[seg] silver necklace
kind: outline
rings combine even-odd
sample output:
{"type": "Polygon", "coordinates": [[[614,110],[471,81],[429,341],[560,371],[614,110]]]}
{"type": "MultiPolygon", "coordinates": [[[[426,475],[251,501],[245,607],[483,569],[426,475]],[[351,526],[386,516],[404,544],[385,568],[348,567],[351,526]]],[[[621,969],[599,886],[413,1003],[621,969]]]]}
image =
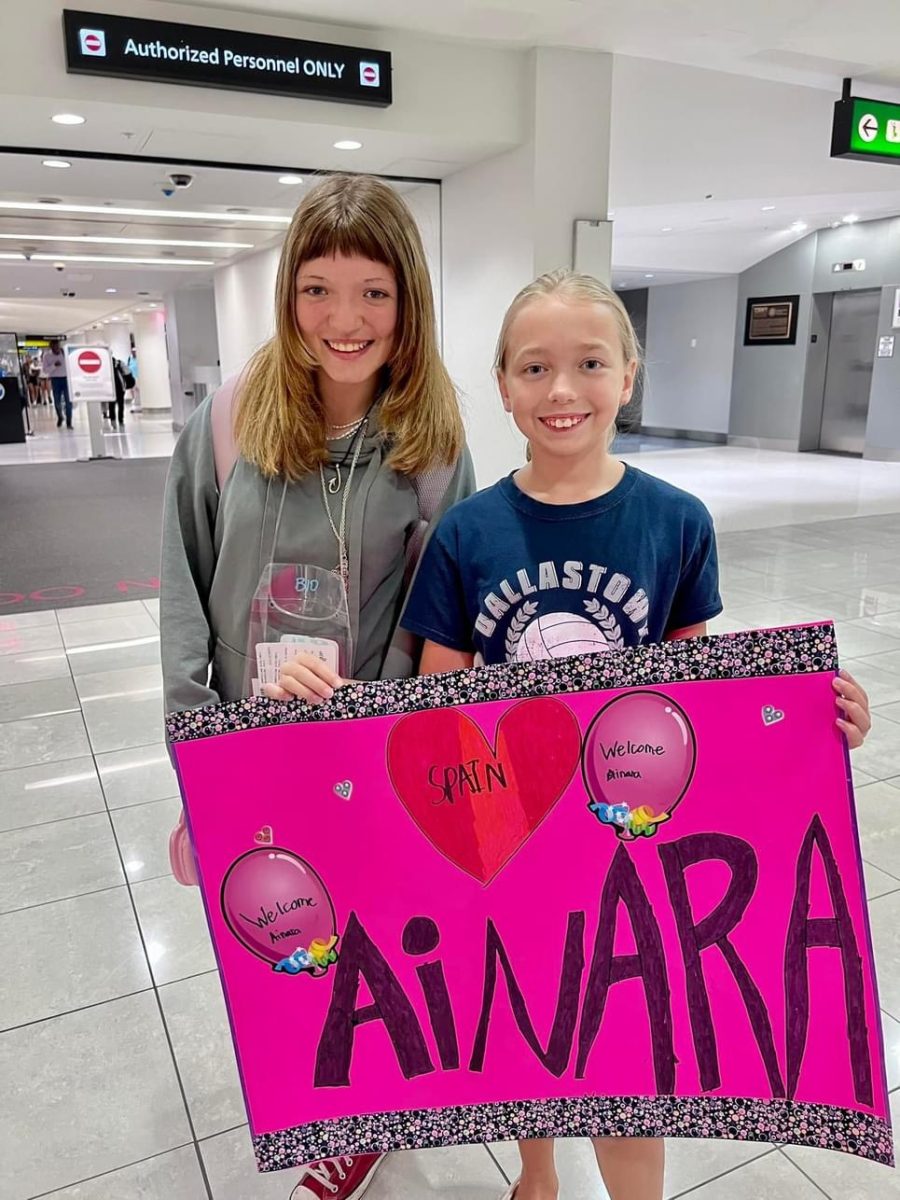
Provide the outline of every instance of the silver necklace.
{"type": "Polygon", "coordinates": [[[322,497],[329,524],[338,546],[338,567],[336,572],[342,581],[345,591],[349,591],[349,560],[346,536],[346,521],[352,481],[365,438],[365,429],[369,418],[365,417],[361,421],[362,436],[358,439],[349,468],[347,481],[341,501],[338,525],[335,523],[328,497],[329,492],[334,495],[341,488],[340,465],[336,467],[337,487],[332,487],[333,480],[326,485],[325,468],[320,464],[319,469],[322,497]]]}
{"type": "Polygon", "coordinates": [[[346,441],[351,437],[361,428],[363,417],[359,421],[347,427],[336,427],[328,426],[326,430],[326,440],[336,442],[346,441]],[[346,432],[341,433],[337,431],[342,428],[346,428],[346,432]]]}
{"type": "Polygon", "coordinates": [[[326,426],[327,430],[336,433],[343,433],[344,431],[353,432],[358,429],[365,417],[363,417],[345,424],[337,424],[339,425],[329,424],[326,426]]]}

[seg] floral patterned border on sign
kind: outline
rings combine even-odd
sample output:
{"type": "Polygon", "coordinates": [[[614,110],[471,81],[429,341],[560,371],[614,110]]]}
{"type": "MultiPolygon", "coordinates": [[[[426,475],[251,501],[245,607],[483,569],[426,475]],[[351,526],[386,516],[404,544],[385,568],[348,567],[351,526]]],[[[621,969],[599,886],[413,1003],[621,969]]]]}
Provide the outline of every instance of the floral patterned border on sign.
{"type": "Polygon", "coordinates": [[[848,1152],[889,1166],[894,1165],[891,1126],[875,1116],[829,1106],[786,1101],[704,1097],[585,1097],[392,1112],[325,1121],[255,1137],[253,1143],[260,1171],[273,1171],[326,1157],[360,1153],[361,1145],[372,1151],[389,1151],[527,1138],[609,1136],[696,1137],[767,1142],[788,1141],[792,1144],[848,1152]]]}
{"type": "Polygon", "coordinates": [[[260,697],[173,713],[166,718],[169,741],[183,742],[254,728],[303,722],[333,721],[407,713],[424,709],[518,698],[693,681],[804,674],[836,670],[838,665],[834,626],[829,623],[772,630],[761,630],[688,639],[610,653],[586,655],[525,664],[503,664],[472,671],[350,685],[340,688],[330,702],[311,706],[302,701],[282,702],[260,697]]]}

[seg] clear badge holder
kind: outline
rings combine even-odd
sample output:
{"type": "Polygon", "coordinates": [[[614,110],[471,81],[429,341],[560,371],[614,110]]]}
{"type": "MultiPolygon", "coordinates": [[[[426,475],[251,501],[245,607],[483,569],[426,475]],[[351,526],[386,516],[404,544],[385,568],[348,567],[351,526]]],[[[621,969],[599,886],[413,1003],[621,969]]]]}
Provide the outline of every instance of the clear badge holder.
{"type": "Polygon", "coordinates": [[[352,639],[346,593],[340,578],[332,571],[312,565],[272,563],[267,566],[259,580],[251,607],[244,695],[261,695],[264,683],[277,683],[282,665],[302,652],[314,655],[345,679],[352,674],[352,639]]]}

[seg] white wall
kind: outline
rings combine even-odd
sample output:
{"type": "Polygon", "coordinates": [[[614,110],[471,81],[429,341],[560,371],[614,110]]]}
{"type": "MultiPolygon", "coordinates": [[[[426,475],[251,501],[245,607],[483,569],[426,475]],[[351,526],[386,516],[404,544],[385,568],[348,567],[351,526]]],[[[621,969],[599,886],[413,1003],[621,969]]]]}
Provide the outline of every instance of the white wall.
{"type": "Polygon", "coordinates": [[[523,463],[525,442],[503,410],[491,371],[496,341],[503,316],[516,293],[542,271],[573,266],[574,220],[605,218],[607,209],[608,155],[612,58],[607,54],[542,48],[529,53],[531,93],[528,116],[530,136],[519,148],[459,171],[444,180],[442,190],[445,361],[461,394],[478,482],[484,487],[523,463]]]}
{"type": "Polygon", "coordinates": [[[645,352],[646,366],[642,424],[651,427],[727,434],[730,408],[738,284],[738,276],[730,276],[722,279],[650,288],[648,292],[647,325],[645,352]]]}
{"type": "Polygon", "coordinates": [[[504,411],[491,372],[495,345],[503,315],[513,295],[534,276],[533,212],[529,176],[532,157],[527,146],[457,173],[445,181],[442,187],[444,288],[444,360],[461,396],[471,450],[479,483],[485,486],[524,462],[524,441],[504,411]]]}
{"type": "Polygon", "coordinates": [[[250,356],[274,331],[274,295],[280,248],[276,246],[249,256],[216,272],[214,279],[216,321],[222,380],[226,379],[239,371],[250,356]]]}

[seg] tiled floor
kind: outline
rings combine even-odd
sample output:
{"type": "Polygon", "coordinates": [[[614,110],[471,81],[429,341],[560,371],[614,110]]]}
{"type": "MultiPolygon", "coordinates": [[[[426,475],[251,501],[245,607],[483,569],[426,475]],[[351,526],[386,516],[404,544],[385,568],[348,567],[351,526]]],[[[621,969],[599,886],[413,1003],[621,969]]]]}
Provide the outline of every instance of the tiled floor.
{"type": "MultiPolygon", "coordinates": [[[[156,602],[135,602],[0,617],[0,1109],[0,1195],[6,1200],[258,1200],[290,1200],[298,1172],[258,1177],[251,1156],[221,993],[198,893],[178,886],[169,873],[165,839],[178,811],[177,788],[161,738],[162,711],[156,602]]],[[[897,465],[850,463],[856,484],[829,492],[820,465],[789,456],[765,456],[717,449],[641,455],[641,466],[681,481],[707,499],[719,523],[725,614],[713,623],[716,631],[834,616],[846,662],[872,693],[876,728],[854,762],[884,1017],[890,1087],[900,1089],[900,515],[897,465]],[[747,492],[764,497],[756,527],[748,528],[752,506],[747,492]],[[804,524],[786,524],[799,511],[804,524]]],[[[672,1142],[665,1195],[696,1200],[885,1200],[900,1196],[900,1174],[831,1153],[723,1143],[672,1142]]],[[[385,1164],[367,1196],[372,1200],[492,1200],[516,1168],[515,1148],[506,1145],[395,1155],[385,1164]]],[[[558,1147],[563,1200],[603,1199],[586,1142],[558,1147]]]]}
{"type": "MultiPolygon", "coordinates": [[[[0,444],[0,465],[71,461],[89,456],[91,452],[87,413],[85,404],[75,404],[73,415],[73,429],[57,428],[55,412],[52,407],[38,406],[30,410],[34,435],[22,443],[0,444]]],[[[104,453],[121,458],[170,456],[176,438],[172,430],[171,412],[147,410],[134,414],[126,406],[124,431],[114,430],[104,421],[103,426],[104,453]]]]}

